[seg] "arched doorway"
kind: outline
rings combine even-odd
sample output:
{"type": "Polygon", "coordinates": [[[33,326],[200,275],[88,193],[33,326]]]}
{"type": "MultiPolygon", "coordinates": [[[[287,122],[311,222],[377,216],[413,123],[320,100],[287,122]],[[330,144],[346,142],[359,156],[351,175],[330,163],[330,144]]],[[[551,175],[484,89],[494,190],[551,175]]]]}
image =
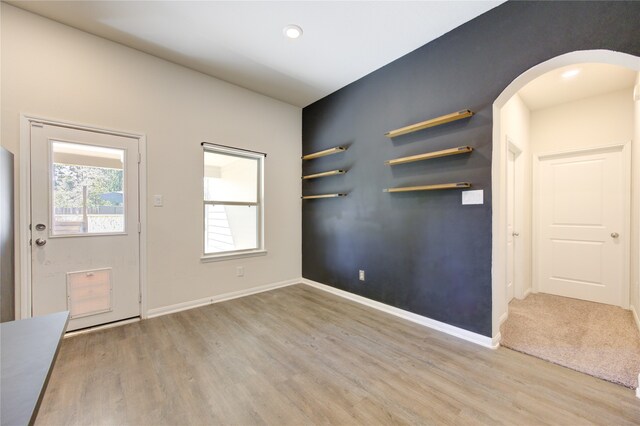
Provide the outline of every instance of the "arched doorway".
{"type": "MultiPolygon", "coordinates": [[[[547,73],[568,66],[587,63],[604,64],[619,66],[636,72],[640,71],[640,58],[619,52],[599,50],[573,52],[559,56],[533,67],[516,78],[501,94],[493,104],[492,198],[493,204],[492,227],[492,330],[493,342],[497,345],[500,341],[500,325],[508,311],[507,293],[515,291],[507,285],[513,280],[508,265],[513,264],[508,260],[509,252],[505,248],[509,246],[511,233],[508,228],[513,215],[513,206],[509,204],[509,180],[513,178],[513,165],[519,154],[510,139],[505,137],[503,117],[503,109],[511,99],[527,85],[547,73]]],[[[638,249],[640,241],[638,206],[640,198],[640,179],[634,174],[631,195],[632,205],[637,206],[632,210],[630,240],[632,259],[630,263],[631,268],[627,267],[626,294],[629,298],[632,310],[638,311],[640,303],[640,290],[638,280],[640,265],[640,255],[638,249]]],[[[640,144],[632,148],[633,160],[637,171],[640,158],[640,144]]],[[[639,139],[638,111],[636,112],[635,139],[639,139]]],[[[640,110],[636,102],[636,111],[640,110]]]]}
{"type": "MultiPolygon", "coordinates": [[[[532,81],[550,71],[570,65],[588,62],[608,64],[622,66],[640,72],[640,58],[629,54],[604,50],[590,50],[573,52],[556,57],[542,63],[526,71],[514,80],[510,85],[506,87],[493,104],[493,140],[492,163],[492,203],[493,207],[492,224],[492,335],[495,343],[499,343],[499,328],[500,316],[504,308],[507,274],[506,267],[507,263],[506,254],[504,248],[507,244],[507,189],[506,185],[507,169],[508,141],[501,138],[501,110],[514,95],[532,81]]],[[[640,194],[635,187],[637,194],[632,194],[632,198],[637,198],[640,194]]],[[[635,235],[636,240],[640,235],[635,235]]]]}

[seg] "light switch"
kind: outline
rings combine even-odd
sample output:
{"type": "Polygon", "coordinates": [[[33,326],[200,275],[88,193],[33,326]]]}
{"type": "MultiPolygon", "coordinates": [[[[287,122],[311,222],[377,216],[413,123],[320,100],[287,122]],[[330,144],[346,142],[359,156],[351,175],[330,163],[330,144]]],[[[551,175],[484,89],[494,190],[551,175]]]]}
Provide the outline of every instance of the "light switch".
{"type": "Polygon", "coordinates": [[[161,195],[154,195],[153,198],[153,206],[156,207],[162,207],[163,205],[163,196],[161,195]]]}
{"type": "Polygon", "coordinates": [[[462,205],[472,205],[483,204],[483,190],[473,190],[469,191],[462,191],[462,205]]]}

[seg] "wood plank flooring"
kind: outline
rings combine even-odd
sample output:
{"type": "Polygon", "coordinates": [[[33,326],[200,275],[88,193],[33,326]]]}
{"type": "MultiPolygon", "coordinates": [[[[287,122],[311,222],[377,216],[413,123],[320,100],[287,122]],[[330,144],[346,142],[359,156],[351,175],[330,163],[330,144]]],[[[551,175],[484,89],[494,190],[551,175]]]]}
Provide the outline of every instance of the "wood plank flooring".
{"type": "Polygon", "coordinates": [[[507,349],[489,350],[303,285],[298,285],[101,331],[65,339],[36,423],[40,425],[206,425],[403,424],[422,424],[613,425],[640,424],[640,402],[631,390],[507,349]]]}

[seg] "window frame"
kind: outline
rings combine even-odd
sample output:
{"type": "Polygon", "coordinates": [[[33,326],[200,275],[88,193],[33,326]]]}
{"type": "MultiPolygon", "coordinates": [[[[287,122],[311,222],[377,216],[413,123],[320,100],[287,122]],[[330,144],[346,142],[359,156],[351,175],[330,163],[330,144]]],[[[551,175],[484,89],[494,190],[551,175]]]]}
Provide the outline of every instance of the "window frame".
{"type": "Polygon", "coordinates": [[[227,146],[203,142],[202,167],[202,199],[203,203],[202,212],[202,240],[201,247],[202,251],[201,262],[211,262],[230,259],[266,255],[267,253],[265,248],[264,229],[264,166],[266,154],[227,146]],[[257,161],[256,192],[256,202],[243,202],[223,200],[207,200],[205,192],[205,157],[207,152],[221,155],[225,155],[249,159],[257,161]],[[238,206],[256,207],[256,241],[257,243],[255,248],[236,250],[230,250],[222,252],[206,253],[206,213],[207,205],[238,206]]]}

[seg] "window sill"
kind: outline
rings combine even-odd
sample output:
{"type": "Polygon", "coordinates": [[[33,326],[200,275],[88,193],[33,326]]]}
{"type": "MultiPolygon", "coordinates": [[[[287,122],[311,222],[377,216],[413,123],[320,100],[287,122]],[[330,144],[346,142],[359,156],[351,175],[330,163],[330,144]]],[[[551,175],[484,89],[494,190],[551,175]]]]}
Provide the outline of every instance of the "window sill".
{"type": "Polygon", "coordinates": [[[255,250],[242,252],[230,253],[226,254],[206,255],[202,256],[200,260],[202,263],[215,262],[235,259],[252,257],[263,256],[267,255],[267,250],[255,250]]]}

